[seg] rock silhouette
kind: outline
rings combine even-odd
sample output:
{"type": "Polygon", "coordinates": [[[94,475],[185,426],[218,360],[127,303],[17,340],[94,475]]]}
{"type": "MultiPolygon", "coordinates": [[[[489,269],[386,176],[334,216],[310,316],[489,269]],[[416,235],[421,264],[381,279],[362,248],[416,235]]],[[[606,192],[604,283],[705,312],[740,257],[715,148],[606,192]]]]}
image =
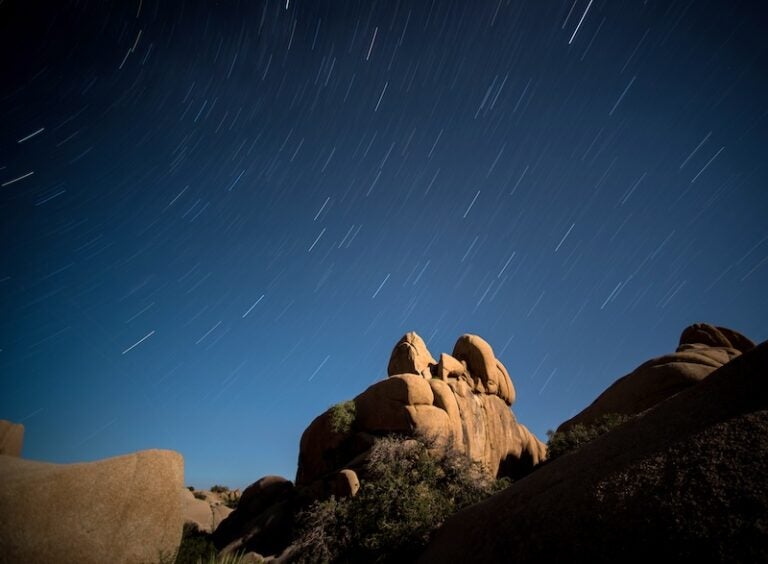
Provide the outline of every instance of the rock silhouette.
{"type": "MultiPolygon", "coordinates": [[[[753,348],[736,333],[701,325],[683,332],[682,355],[669,355],[672,364],[689,364],[689,352],[694,349],[702,360],[693,364],[709,368],[705,374],[692,370],[697,376],[674,395],[577,450],[546,463],[504,491],[447,519],[419,561],[426,563],[583,561],[588,562],[650,562],[662,557],[675,561],[708,561],[763,562],[768,560],[768,491],[764,478],[768,471],[768,388],[764,381],[768,367],[768,342],[753,348]],[[732,357],[719,368],[710,365],[732,357]],[[729,335],[727,344],[718,335],[729,335]]],[[[667,373],[675,383],[686,373],[679,365],[667,373]]]]}
{"type": "Polygon", "coordinates": [[[630,373],[619,379],[596,398],[594,402],[582,411],[559,426],[558,431],[565,431],[577,424],[590,424],[603,415],[611,413],[633,415],[641,412],[688,387],[695,385],[717,369],[755,346],[752,341],[735,331],[702,323],[698,323],[688,327],[682,332],[676,352],[652,359],[642,364],[630,373]]]}

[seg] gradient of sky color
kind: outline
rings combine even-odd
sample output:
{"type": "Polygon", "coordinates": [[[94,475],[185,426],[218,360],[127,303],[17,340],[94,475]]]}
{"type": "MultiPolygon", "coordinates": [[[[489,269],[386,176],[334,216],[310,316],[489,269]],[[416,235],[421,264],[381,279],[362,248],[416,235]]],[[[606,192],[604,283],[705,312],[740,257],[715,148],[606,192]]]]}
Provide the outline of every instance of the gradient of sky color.
{"type": "Polygon", "coordinates": [[[567,0],[562,2],[430,1],[137,2],[0,3],[0,245],[0,417],[26,424],[24,457],[60,462],[90,460],[148,448],[170,448],[184,454],[187,484],[244,486],[269,473],[294,477],[300,433],[318,413],[384,377],[391,348],[404,332],[416,330],[436,356],[467,331],[485,337],[508,368],[518,392],[514,413],[540,437],[589,403],[610,383],[650,357],[673,351],[683,327],[698,320],[735,328],[758,342],[768,338],[768,164],[768,15],[760,2],[567,0]]]}

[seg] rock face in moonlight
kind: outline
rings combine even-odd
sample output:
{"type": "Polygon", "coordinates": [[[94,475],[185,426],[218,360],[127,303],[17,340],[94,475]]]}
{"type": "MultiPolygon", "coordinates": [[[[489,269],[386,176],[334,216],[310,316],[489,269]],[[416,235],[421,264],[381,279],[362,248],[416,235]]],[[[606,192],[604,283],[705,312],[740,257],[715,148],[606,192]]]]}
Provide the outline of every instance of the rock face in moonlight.
{"type": "Polygon", "coordinates": [[[557,431],[565,431],[577,424],[590,424],[604,414],[612,413],[634,415],[647,409],[681,391],[698,383],[714,371],[738,356],[754,348],[755,344],[748,338],[733,330],[704,323],[697,323],[687,327],[682,332],[676,352],[648,360],[630,373],[615,382],[595,399],[593,403],[572,418],[560,425],[557,431]]]}
{"type": "Polygon", "coordinates": [[[339,481],[341,472],[360,471],[364,466],[367,452],[377,437],[392,434],[412,436],[421,434],[433,438],[437,446],[456,448],[484,466],[492,476],[522,476],[546,457],[546,447],[524,426],[518,423],[509,406],[515,401],[515,390],[506,368],[495,356],[490,345],[477,335],[463,335],[458,339],[452,355],[442,354],[436,361],[417,333],[407,333],[395,346],[388,367],[389,378],[374,384],[354,399],[354,421],[346,428],[339,428],[334,418],[333,408],[318,416],[304,432],[301,441],[296,484],[301,485],[324,483],[330,488],[339,481]]]}
{"type": "Polygon", "coordinates": [[[181,498],[179,493],[183,485],[183,458],[178,452],[164,450],[147,450],[88,463],[56,464],[26,460],[0,454],[0,562],[53,562],[89,564],[116,563],[127,564],[152,563],[171,556],[179,546],[182,530],[181,498]]]}

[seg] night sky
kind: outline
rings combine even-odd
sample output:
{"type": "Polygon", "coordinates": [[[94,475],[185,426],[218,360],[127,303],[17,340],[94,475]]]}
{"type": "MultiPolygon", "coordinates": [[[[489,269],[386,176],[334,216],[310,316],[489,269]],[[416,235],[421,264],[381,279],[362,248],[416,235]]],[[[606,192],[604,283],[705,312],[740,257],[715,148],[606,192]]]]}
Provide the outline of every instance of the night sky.
{"type": "Polygon", "coordinates": [[[26,425],[24,457],[59,462],[91,460],[149,448],[170,448],[184,454],[187,484],[244,486],[269,473],[294,477],[300,433],[317,414],[382,378],[394,343],[408,330],[420,333],[434,354],[450,352],[458,335],[475,332],[490,342],[518,388],[514,413],[540,437],[592,401],[609,384],[648,358],[673,351],[683,327],[697,321],[729,326],[760,342],[768,337],[768,38],[768,16],[762,2],[714,1],[307,1],[41,2],[8,0],[0,3],[0,376],[0,416],[26,425]]]}

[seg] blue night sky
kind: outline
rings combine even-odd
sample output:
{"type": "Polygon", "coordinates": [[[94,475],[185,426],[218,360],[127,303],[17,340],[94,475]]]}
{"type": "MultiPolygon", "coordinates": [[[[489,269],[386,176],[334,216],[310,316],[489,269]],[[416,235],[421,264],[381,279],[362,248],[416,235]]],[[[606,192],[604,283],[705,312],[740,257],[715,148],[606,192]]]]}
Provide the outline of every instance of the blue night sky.
{"type": "Polygon", "coordinates": [[[768,162],[768,17],[759,2],[718,1],[342,1],[10,2],[0,3],[0,258],[0,417],[25,423],[24,457],[59,462],[91,460],[149,448],[169,448],[184,454],[187,484],[244,486],[269,473],[294,477],[300,433],[318,413],[384,377],[391,348],[404,332],[416,330],[434,353],[449,352],[460,333],[477,333],[490,342],[518,388],[514,413],[539,437],[586,405],[610,383],[650,357],[673,351],[682,328],[699,320],[737,329],[758,342],[768,338],[768,162]]]}

